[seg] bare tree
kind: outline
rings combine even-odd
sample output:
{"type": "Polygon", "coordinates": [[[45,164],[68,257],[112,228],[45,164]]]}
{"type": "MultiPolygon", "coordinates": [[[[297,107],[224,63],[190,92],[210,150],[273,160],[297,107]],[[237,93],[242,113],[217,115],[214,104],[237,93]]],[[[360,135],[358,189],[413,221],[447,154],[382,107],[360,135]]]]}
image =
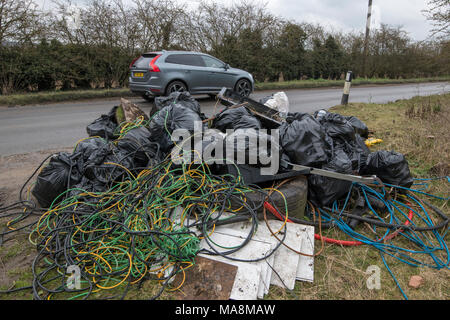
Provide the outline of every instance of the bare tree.
{"type": "Polygon", "coordinates": [[[136,28],[138,36],[137,43],[140,50],[154,50],[167,49],[178,46],[180,42],[180,37],[184,32],[185,27],[182,22],[186,21],[184,8],[176,2],[167,0],[134,0],[135,7],[133,13],[136,18],[136,28]]]}
{"type": "Polygon", "coordinates": [[[429,7],[428,9],[422,11],[428,20],[432,23],[433,27],[431,36],[437,36],[440,38],[448,38],[450,35],[450,0],[429,0],[427,3],[429,7]]]}
{"type": "Polygon", "coordinates": [[[20,43],[31,42],[42,34],[44,27],[41,22],[45,15],[39,11],[36,4],[31,0],[0,0],[0,44],[7,42],[20,43]]]}
{"type": "Polygon", "coordinates": [[[225,39],[238,36],[244,30],[261,33],[263,38],[270,34],[272,27],[276,29],[279,22],[277,18],[266,10],[266,6],[252,3],[248,1],[233,4],[229,6],[201,1],[196,12],[190,12],[190,22],[189,29],[191,33],[190,41],[198,50],[207,51],[222,45],[225,39]]]}

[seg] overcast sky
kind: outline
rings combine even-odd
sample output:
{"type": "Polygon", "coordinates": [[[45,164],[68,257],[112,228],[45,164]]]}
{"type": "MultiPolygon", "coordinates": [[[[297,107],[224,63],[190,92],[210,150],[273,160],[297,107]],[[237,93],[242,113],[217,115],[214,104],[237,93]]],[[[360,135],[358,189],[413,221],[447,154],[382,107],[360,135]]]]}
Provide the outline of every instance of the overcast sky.
{"type": "MultiPolygon", "coordinates": [[[[268,7],[273,12],[287,18],[293,19],[297,21],[317,22],[330,28],[336,28],[343,31],[350,31],[352,30],[361,31],[365,30],[366,19],[367,15],[368,0],[269,0],[268,7]]],[[[382,23],[398,26],[401,25],[409,34],[414,40],[423,40],[428,36],[431,26],[420,10],[426,9],[427,0],[373,0],[372,11],[372,25],[375,29],[382,23]]]]}
{"type": "MultiPolygon", "coordinates": [[[[254,2],[263,3],[267,3],[267,9],[274,14],[280,16],[300,22],[306,22],[319,23],[324,26],[329,30],[347,31],[365,31],[368,0],[254,0],[254,2]]],[[[431,28],[430,24],[423,15],[421,10],[426,9],[428,0],[373,0],[372,17],[372,27],[376,28],[382,23],[398,26],[402,26],[404,30],[408,32],[410,37],[416,40],[422,40],[426,39],[431,28]]],[[[178,0],[179,3],[185,3],[192,8],[198,5],[198,0],[178,0]]],[[[50,6],[52,0],[35,0],[38,4],[46,8],[50,6]]],[[[207,0],[211,2],[218,2],[224,4],[229,4],[237,0],[207,0]]],[[[87,0],[71,0],[75,3],[85,4],[87,0]]],[[[126,3],[132,3],[132,0],[122,0],[126,3]]]]}

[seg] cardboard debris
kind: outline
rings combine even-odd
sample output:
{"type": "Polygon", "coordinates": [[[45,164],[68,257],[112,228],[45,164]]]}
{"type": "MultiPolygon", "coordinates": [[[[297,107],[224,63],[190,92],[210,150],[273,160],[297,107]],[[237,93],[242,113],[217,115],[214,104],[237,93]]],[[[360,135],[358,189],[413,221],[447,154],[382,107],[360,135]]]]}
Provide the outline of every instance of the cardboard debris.
{"type": "Polygon", "coordinates": [[[182,300],[229,300],[233,286],[234,285],[238,267],[231,264],[213,260],[205,257],[197,256],[195,260],[195,264],[191,267],[185,270],[185,274],[179,272],[171,284],[175,288],[182,284],[182,287],[174,293],[175,299],[182,300]]]}

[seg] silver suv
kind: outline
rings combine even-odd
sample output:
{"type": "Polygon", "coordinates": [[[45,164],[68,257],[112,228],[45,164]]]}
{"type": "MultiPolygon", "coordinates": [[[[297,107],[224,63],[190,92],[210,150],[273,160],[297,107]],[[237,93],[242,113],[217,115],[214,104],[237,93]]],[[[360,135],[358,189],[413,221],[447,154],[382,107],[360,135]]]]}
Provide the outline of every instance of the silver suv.
{"type": "Polygon", "coordinates": [[[130,69],[131,73],[129,79],[130,90],[134,93],[139,94],[148,99],[156,95],[168,95],[173,92],[180,91],[188,91],[192,94],[205,94],[214,95],[220,91],[222,87],[233,89],[243,96],[249,96],[254,87],[254,81],[252,75],[245,71],[230,67],[229,65],[210,55],[196,52],[178,51],[163,51],[159,52],[153,52],[145,53],[130,64],[130,69]]]}

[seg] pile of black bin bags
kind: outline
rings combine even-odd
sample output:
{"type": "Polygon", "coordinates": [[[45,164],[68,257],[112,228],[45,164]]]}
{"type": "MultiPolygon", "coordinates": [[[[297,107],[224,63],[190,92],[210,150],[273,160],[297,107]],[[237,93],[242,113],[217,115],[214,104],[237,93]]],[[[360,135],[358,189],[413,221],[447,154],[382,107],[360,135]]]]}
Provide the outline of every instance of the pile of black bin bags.
{"type": "MultiPolygon", "coordinates": [[[[48,165],[40,172],[32,192],[42,207],[48,207],[64,198],[63,191],[70,190],[65,194],[69,196],[85,191],[100,192],[107,190],[113,181],[119,181],[128,175],[160,161],[169,155],[174,145],[170,135],[176,129],[181,128],[194,132],[194,122],[201,123],[205,134],[212,130],[217,130],[225,134],[227,129],[239,130],[250,128],[257,130],[275,128],[263,128],[262,122],[245,107],[227,108],[216,114],[209,129],[205,116],[201,112],[199,103],[186,92],[174,92],[169,97],[155,97],[156,114],[151,114],[151,120],[147,126],[136,127],[120,135],[120,127],[116,120],[116,107],[87,126],[86,130],[90,137],[78,143],[72,154],[60,153],[52,157],[48,165]]],[[[409,187],[413,183],[408,164],[403,155],[393,151],[379,151],[371,153],[364,143],[370,132],[364,123],[355,117],[348,117],[322,110],[312,115],[301,113],[288,113],[287,117],[278,128],[281,154],[277,155],[291,163],[319,168],[346,174],[377,175],[384,183],[409,187]]],[[[336,200],[346,197],[352,182],[314,175],[308,175],[308,199],[318,207],[329,206],[336,200]]],[[[246,149],[255,147],[250,145],[246,149]]],[[[243,150],[247,153],[252,150],[243,150]]]]}

